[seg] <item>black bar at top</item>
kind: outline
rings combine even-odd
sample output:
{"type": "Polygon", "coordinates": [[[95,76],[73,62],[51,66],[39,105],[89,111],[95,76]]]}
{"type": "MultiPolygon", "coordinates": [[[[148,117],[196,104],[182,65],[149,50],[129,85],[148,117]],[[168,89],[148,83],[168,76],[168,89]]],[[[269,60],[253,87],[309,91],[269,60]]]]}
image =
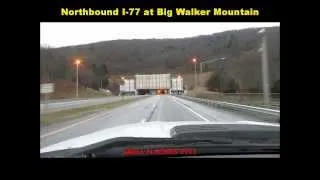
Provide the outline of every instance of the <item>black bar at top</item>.
{"type": "Polygon", "coordinates": [[[73,1],[67,0],[69,1],[43,1],[42,7],[39,11],[40,15],[40,21],[45,22],[99,22],[140,22],[155,22],[157,21],[166,22],[170,21],[175,22],[199,22],[236,22],[276,22],[280,21],[280,15],[279,10],[281,5],[271,1],[248,1],[218,0],[214,0],[205,2],[197,0],[197,3],[191,4],[185,1],[183,3],[171,2],[162,2],[158,3],[150,0],[143,3],[138,3],[144,1],[137,1],[126,3],[122,0],[94,1],[82,1],[84,0],[73,1]],[[184,8],[188,9],[192,8],[203,9],[210,9],[212,12],[214,8],[221,8],[224,10],[233,10],[248,9],[252,8],[259,11],[259,16],[215,16],[211,15],[207,16],[178,16],[174,13],[176,8],[184,8]],[[132,15],[104,16],[63,16],[61,14],[61,8],[66,8],[74,10],[84,9],[101,10],[113,10],[117,8],[120,10],[124,8],[128,11],[129,8],[140,8],[140,12],[139,15],[132,15]],[[156,16],[156,14],[152,16],[146,16],[142,15],[142,11],[153,8],[155,12],[159,8],[166,8],[166,10],[173,10],[173,17],[164,16],[156,16]]]}

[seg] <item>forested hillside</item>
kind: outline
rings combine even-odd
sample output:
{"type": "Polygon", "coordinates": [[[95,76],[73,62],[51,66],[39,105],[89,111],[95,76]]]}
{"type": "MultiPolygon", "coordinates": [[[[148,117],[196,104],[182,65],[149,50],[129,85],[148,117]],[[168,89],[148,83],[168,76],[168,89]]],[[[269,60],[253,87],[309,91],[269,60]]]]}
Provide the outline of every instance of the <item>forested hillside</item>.
{"type": "MultiPolygon", "coordinates": [[[[103,87],[112,86],[111,89],[116,89],[117,85],[111,82],[110,77],[114,75],[131,75],[137,73],[171,73],[188,74],[194,72],[194,66],[191,61],[194,56],[201,61],[221,57],[226,57],[226,61],[213,63],[204,67],[204,71],[214,73],[207,85],[209,89],[214,90],[219,86],[232,87],[242,92],[252,92],[261,91],[261,54],[257,51],[260,48],[261,38],[256,27],[248,29],[229,31],[210,35],[179,39],[159,39],[137,40],[119,40],[107,41],[83,45],[55,48],[40,47],[41,75],[41,82],[61,80],[67,80],[74,81],[75,77],[75,68],[74,61],[77,57],[82,60],[79,72],[79,81],[82,86],[90,87],[96,89],[100,87],[102,81],[103,87]],[[217,83],[219,78],[221,82],[217,83]]],[[[270,78],[270,83],[271,87],[278,87],[278,92],[280,89],[280,27],[273,27],[271,28],[266,28],[268,47],[270,78]]]]}

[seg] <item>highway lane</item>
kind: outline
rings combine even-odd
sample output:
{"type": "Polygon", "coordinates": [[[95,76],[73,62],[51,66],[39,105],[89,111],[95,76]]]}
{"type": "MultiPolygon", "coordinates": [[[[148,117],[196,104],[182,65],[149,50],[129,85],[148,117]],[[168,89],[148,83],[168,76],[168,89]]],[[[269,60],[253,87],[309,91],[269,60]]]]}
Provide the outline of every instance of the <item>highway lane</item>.
{"type": "Polygon", "coordinates": [[[156,103],[160,100],[160,96],[152,96],[117,108],[110,111],[100,111],[90,115],[77,120],[43,128],[40,133],[40,143],[41,147],[42,147],[62,141],[71,138],[87,134],[107,128],[110,128],[115,126],[133,123],[144,122],[149,116],[156,103]]]}
{"type": "Polygon", "coordinates": [[[76,108],[88,106],[101,104],[118,101],[122,99],[132,99],[141,97],[143,96],[128,96],[124,97],[114,96],[113,97],[99,98],[95,98],[78,100],[64,101],[58,102],[44,103],[40,104],[40,114],[44,114],[48,113],[55,112],[68,109],[76,108]]]}
{"type": "Polygon", "coordinates": [[[172,96],[152,96],[127,105],[125,105],[110,111],[100,111],[96,113],[74,121],[70,121],[59,125],[50,127],[41,131],[40,135],[41,147],[42,147],[75,137],[112,127],[133,123],[147,123],[153,121],[166,121],[170,122],[175,121],[203,121],[223,123],[224,122],[246,122],[251,123],[264,121],[255,117],[251,117],[234,112],[230,112],[225,110],[217,109],[183,99],[172,96]]]}
{"type": "Polygon", "coordinates": [[[161,97],[158,102],[154,112],[153,111],[152,117],[147,121],[166,121],[170,122],[177,121],[203,121],[202,119],[198,117],[193,113],[191,112],[186,108],[175,102],[176,98],[172,96],[161,96],[161,97]]]}

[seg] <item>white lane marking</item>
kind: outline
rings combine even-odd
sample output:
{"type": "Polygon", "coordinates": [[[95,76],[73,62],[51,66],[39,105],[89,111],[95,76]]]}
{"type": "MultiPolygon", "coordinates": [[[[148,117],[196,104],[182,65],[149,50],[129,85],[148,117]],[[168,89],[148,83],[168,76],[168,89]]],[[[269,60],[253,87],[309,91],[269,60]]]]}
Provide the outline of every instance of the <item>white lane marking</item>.
{"type": "Polygon", "coordinates": [[[154,104],[152,108],[151,113],[154,113],[156,106],[156,104],[154,104]]]}
{"type": "Polygon", "coordinates": [[[182,106],[188,110],[196,115],[205,121],[210,122],[212,122],[198,113],[194,111],[190,108],[183,104],[178,102],[175,98],[172,99],[178,104],[182,106]]]}
{"type": "Polygon", "coordinates": [[[259,122],[253,121],[237,121],[238,123],[249,124],[260,125],[271,126],[275,126],[280,127],[280,124],[272,123],[259,122]]]}
{"type": "MultiPolygon", "coordinates": [[[[217,118],[217,114],[218,114],[217,112],[209,114],[205,112],[202,111],[202,113],[208,116],[209,118],[210,116],[212,120],[217,122],[220,121],[224,121],[219,118],[217,118]]],[[[201,104],[194,103],[193,107],[194,105],[195,107],[195,105],[200,107],[201,108],[209,108],[201,104]]],[[[184,99],[178,99],[181,101],[186,103],[191,102],[184,99]]]]}
{"type": "MultiPolygon", "coordinates": [[[[156,104],[153,104],[150,114],[151,112],[152,114],[155,109],[156,107],[156,104]]],[[[150,118],[142,118],[142,119],[141,123],[145,123],[147,120],[148,119],[150,118]]]]}
{"type": "Polygon", "coordinates": [[[106,115],[104,112],[103,116],[101,116],[103,114],[99,114],[86,120],[81,121],[70,125],[60,129],[50,132],[40,136],[40,138],[42,138],[53,135],[66,130],[78,125],[82,124],[91,120],[98,118],[99,116],[104,117],[105,116],[109,114],[110,113],[106,113],[106,115]]]}
{"type": "Polygon", "coordinates": [[[161,118],[163,111],[162,107],[164,102],[163,101],[162,99],[160,102],[160,99],[157,103],[158,111],[155,112],[157,113],[153,115],[156,115],[154,120],[157,121],[161,121],[161,118]]]}

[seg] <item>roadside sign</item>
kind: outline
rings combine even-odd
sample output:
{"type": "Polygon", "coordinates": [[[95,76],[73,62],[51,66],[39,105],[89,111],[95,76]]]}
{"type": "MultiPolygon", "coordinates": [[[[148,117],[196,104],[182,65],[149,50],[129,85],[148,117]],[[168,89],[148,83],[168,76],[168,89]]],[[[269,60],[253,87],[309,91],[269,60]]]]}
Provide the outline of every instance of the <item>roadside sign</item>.
{"type": "Polygon", "coordinates": [[[48,83],[44,84],[40,84],[40,92],[41,94],[45,94],[54,92],[54,84],[52,83],[48,83]]]}

